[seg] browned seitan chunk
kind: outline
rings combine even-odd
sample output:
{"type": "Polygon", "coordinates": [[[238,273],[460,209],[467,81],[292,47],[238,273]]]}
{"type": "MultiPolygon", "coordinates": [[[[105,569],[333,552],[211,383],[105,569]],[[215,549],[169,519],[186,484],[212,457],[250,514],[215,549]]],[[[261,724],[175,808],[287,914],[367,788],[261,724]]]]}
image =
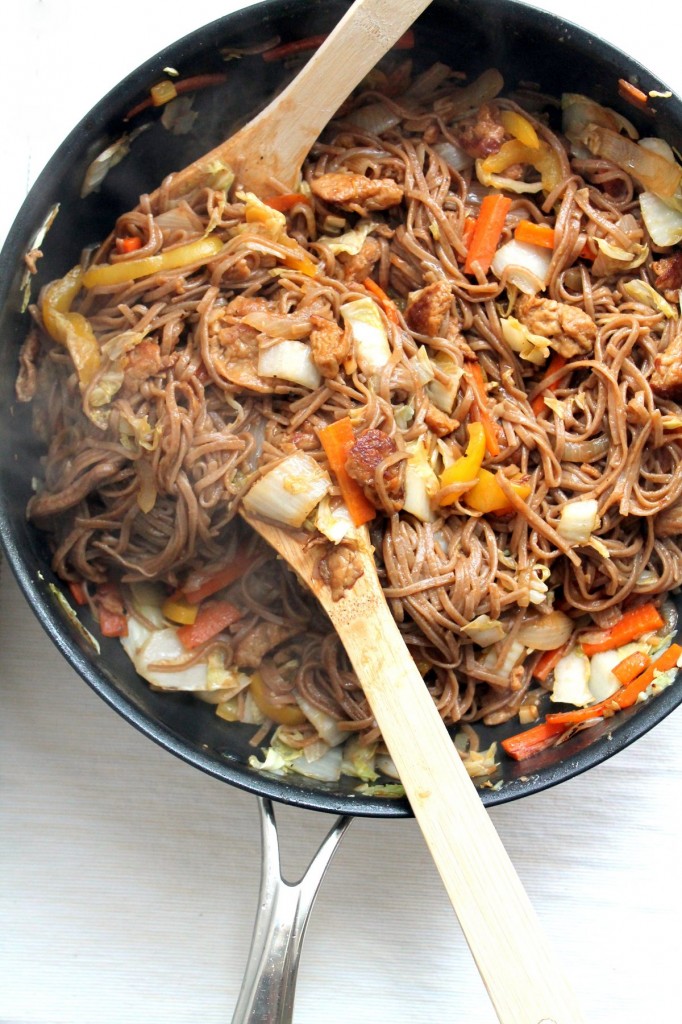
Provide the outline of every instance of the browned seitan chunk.
{"type": "Polygon", "coordinates": [[[682,330],[678,329],[665,351],[656,355],[654,362],[654,369],[650,381],[651,389],[660,397],[678,400],[682,399],[682,330]]]}
{"type": "Polygon", "coordinates": [[[259,667],[263,659],[269,652],[300,631],[300,626],[296,625],[274,623],[263,621],[258,624],[239,640],[234,650],[234,662],[242,669],[259,667]]]}
{"type": "Polygon", "coordinates": [[[474,117],[462,120],[455,128],[456,139],[461,148],[469,155],[475,159],[482,159],[498,152],[505,140],[506,132],[504,127],[499,120],[497,109],[489,104],[483,104],[479,109],[474,117]]]}
{"type": "Polygon", "coordinates": [[[350,353],[350,337],[336,322],[317,315],[311,315],[311,322],[313,327],[309,338],[313,362],[324,377],[333,378],[338,374],[341,365],[350,353]]]}
{"type": "Polygon", "coordinates": [[[532,296],[524,296],[516,303],[515,312],[520,322],[532,333],[546,338],[553,349],[567,359],[582,354],[591,352],[597,337],[597,326],[588,313],[578,307],[554,300],[532,296]]]}
{"type": "Polygon", "coordinates": [[[401,510],[404,500],[404,485],[405,469],[403,460],[394,462],[387,466],[379,473],[380,465],[397,452],[397,447],[394,439],[383,431],[375,428],[366,431],[359,435],[350,451],[346,464],[347,473],[360,485],[369,501],[378,509],[382,509],[389,515],[401,510]]]}
{"type": "Polygon", "coordinates": [[[391,178],[372,179],[364,175],[350,172],[331,172],[315,178],[311,181],[311,189],[316,196],[329,204],[362,213],[374,210],[384,210],[399,204],[402,200],[404,192],[403,187],[391,178]]]}
{"type": "Polygon", "coordinates": [[[452,300],[452,293],[450,285],[445,281],[438,281],[410,294],[405,310],[405,319],[408,325],[413,331],[433,338],[441,332],[443,321],[450,308],[452,300]]]}

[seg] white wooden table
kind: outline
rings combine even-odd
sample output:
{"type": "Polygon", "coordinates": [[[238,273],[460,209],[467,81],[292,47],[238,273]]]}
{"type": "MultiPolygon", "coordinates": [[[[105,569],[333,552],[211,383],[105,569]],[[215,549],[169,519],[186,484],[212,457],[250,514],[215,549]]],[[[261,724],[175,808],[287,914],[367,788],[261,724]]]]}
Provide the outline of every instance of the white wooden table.
{"type": "MultiPolygon", "coordinates": [[[[1,797],[0,801],[0,1023],[10,1024],[222,1024],[231,1017],[248,948],[257,893],[259,842],[255,801],[172,758],[122,721],[75,676],[42,633],[5,566],[0,584],[1,797]]],[[[681,1020],[679,971],[680,867],[682,852],[682,715],[675,714],[639,743],[597,769],[554,790],[493,811],[493,818],[555,946],[562,953],[592,1024],[631,1024],[681,1020]]],[[[296,1024],[430,1024],[440,1020],[493,1024],[494,1016],[444,893],[414,823],[356,821],[344,841],[321,890],[304,949],[296,1009],[296,1024]]],[[[30,184],[66,133],[100,96],[148,56],[181,35],[239,5],[229,0],[196,0],[186,5],[147,5],[127,0],[96,6],[81,0],[26,0],[5,8],[0,84],[3,154],[0,238],[4,236],[30,184]]],[[[628,17],[626,4],[557,0],[542,4],[604,35],[682,90],[676,5],[667,0],[628,17]]],[[[330,823],[325,817],[285,808],[279,812],[286,864],[294,875],[330,823]]]]}

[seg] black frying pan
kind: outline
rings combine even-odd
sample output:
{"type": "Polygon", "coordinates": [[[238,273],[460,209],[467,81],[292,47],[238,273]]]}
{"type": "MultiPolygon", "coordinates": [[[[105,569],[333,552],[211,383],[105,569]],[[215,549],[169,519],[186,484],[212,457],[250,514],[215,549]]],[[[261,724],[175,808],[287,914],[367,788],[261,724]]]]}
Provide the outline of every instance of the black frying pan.
{"type": "MultiPolygon", "coordinates": [[[[6,556],[32,608],[55,644],[85,681],[134,726],[184,760],[221,779],[265,797],[316,810],[367,816],[401,817],[410,814],[407,803],[357,795],[352,778],[329,785],[295,777],[284,780],[258,773],[248,767],[250,729],[218,720],[212,708],[188,696],[153,692],[137,675],[117,641],[102,640],[99,656],[70,621],[57,597],[45,539],[25,520],[25,509],[40,453],[31,437],[28,410],[15,402],[13,391],[18,349],[27,328],[27,316],[21,312],[23,259],[54,203],[61,209],[47,237],[31,293],[78,261],[81,248],[105,237],[119,213],[133,206],[139,194],[155,187],[167,173],[190,162],[255,113],[296,68],[279,63],[266,63],[257,55],[226,63],[221,50],[253,44],[278,34],[284,41],[330,30],[348,5],[338,0],[270,0],[199,29],[149,60],[102,99],[65,140],[38,180],[20,212],[0,256],[0,415],[4,437],[0,455],[0,533],[6,556]],[[127,123],[123,116],[142,99],[167,65],[186,75],[227,71],[228,82],[195,94],[194,107],[200,114],[191,133],[171,135],[161,124],[159,111],[145,111],[127,123]],[[86,168],[110,144],[143,123],[150,126],[134,138],[129,155],[107,174],[98,192],[83,199],[78,196],[86,168]]],[[[637,123],[637,113],[618,99],[617,80],[622,77],[636,80],[644,91],[662,88],[659,80],[614,48],[556,17],[507,0],[439,0],[417,22],[415,60],[424,67],[438,58],[473,75],[492,65],[502,69],[508,88],[533,80],[545,92],[580,91],[621,110],[637,123]]],[[[627,746],[661,720],[682,701],[682,687],[679,682],[651,701],[624,712],[523,766],[502,759],[498,788],[481,790],[482,800],[490,806],[536,792],[588,769],[627,746]]],[[[639,124],[682,150],[682,106],[675,97],[659,103],[656,118],[639,124]]],[[[479,730],[484,745],[519,728],[513,725],[479,730]]]]}

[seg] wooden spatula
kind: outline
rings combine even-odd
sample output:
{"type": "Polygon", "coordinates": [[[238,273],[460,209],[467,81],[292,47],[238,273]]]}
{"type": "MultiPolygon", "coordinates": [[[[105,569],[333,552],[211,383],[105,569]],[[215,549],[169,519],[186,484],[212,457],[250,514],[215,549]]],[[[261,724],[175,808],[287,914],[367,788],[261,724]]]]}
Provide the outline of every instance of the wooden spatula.
{"type": "Polygon", "coordinates": [[[270,192],[273,178],[292,192],[299,178],[302,164],[313,144],[345,99],[429,4],[431,0],[357,0],[291,83],[260,113],[240,130],[207,154],[174,175],[169,186],[171,195],[180,195],[201,184],[206,178],[209,167],[217,161],[233,167],[242,186],[260,195],[266,190],[270,192]]]}
{"type": "Polygon", "coordinates": [[[320,547],[282,528],[247,517],[247,521],[287,562],[322,604],[342,640],[401,778],[407,796],[455,910],[501,1024],[579,1024],[584,1021],[565,975],[552,953],[517,874],[472,783],[387,606],[376,571],[373,553],[366,530],[359,531],[355,559],[362,576],[336,601],[319,570],[320,547]]]}
{"type": "MultiPolygon", "coordinates": [[[[521,884],[412,659],[383,596],[366,530],[359,533],[355,557],[362,575],[336,601],[318,569],[319,547],[304,545],[296,536],[275,526],[249,519],[252,526],[280,553],[323,605],[343,642],[398,771],[413,810],[447,890],[501,1024],[580,1024],[583,1020],[567,980],[553,956],[521,884]]],[[[216,159],[233,167],[241,184],[259,194],[270,188],[273,179],[293,190],[309,149],[345,98],[426,7],[429,0],[356,0],[340,23],[291,84],[261,114],[217,148],[171,178],[170,193],[180,194],[200,184],[216,159]]]]}

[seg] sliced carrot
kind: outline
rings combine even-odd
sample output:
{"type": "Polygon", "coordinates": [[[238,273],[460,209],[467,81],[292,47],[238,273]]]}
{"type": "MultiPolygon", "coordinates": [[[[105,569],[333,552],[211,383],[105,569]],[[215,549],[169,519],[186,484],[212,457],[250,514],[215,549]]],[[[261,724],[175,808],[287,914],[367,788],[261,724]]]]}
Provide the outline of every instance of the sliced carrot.
{"type": "Polygon", "coordinates": [[[80,606],[83,606],[88,602],[84,585],[81,581],[69,581],[68,584],[69,590],[74,601],[80,606]]]}
{"type": "Polygon", "coordinates": [[[565,726],[552,724],[546,721],[531,728],[507,738],[501,741],[501,745],[507,754],[518,762],[531,757],[550,747],[559,735],[565,731],[565,726]]]}
{"type": "Polygon", "coordinates": [[[504,227],[507,214],[511,206],[511,199],[500,194],[486,195],[482,201],[480,211],[476,220],[464,267],[464,272],[471,275],[478,271],[485,274],[489,269],[504,227]]]}
{"type": "Polygon", "coordinates": [[[98,622],[102,635],[108,637],[115,637],[128,636],[128,627],[125,607],[118,584],[114,581],[98,585],[95,600],[98,622]]]}
{"type": "Polygon", "coordinates": [[[374,518],[377,511],[367,498],[359,484],[347,472],[346,463],[350,450],[355,442],[355,435],[350,419],[344,417],[319,430],[318,435],[332,470],[336,476],[342,496],[355,526],[360,526],[374,518]]]}
{"type": "MultiPolygon", "coordinates": [[[[537,417],[545,407],[545,401],[544,392],[548,390],[553,392],[557,390],[560,382],[560,378],[557,379],[546,385],[540,393],[536,395],[531,404],[532,409],[537,417]]],[[[542,380],[547,380],[554,376],[554,374],[565,366],[567,359],[558,353],[554,353],[545,373],[542,380]]]]}
{"type": "Polygon", "coordinates": [[[487,409],[487,392],[482,370],[478,363],[470,361],[465,363],[465,372],[474,392],[478,416],[486,436],[486,447],[490,457],[495,457],[500,454],[497,427],[487,409]]]}
{"type": "Polygon", "coordinates": [[[197,605],[207,598],[230,585],[242,576],[254,562],[256,556],[247,551],[243,551],[238,553],[232,561],[220,569],[207,575],[203,574],[197,574],[187,580],[182,590],[185,600],[191,605],[197,605]]]}
{"type": "MultiPolygon", "coordinates": [[[[223,71],[222,72],[208,73],[177,79],[171,82],[174,89],[174,95],[177,96],[187,92],[200,90],[226,81],[228,77],[223,71]]],[[[150,91],[150,95],[128,111],[123,120],[128,121],[146,109],[155,105],[150,91]]]]}
{"type": "Polygon", "coordinates": [[[635,651],[620,662],[611,670],[618,680],[621,685],[627,685],[648,668],[651,663],[650,656],[640,651],[635,651]]]}
{"type": "Polygon", "coordinates": [[[364,287],[375,297],[390,321],[396,325],[400,325],[400,315],[397,307],[395,303],[377,283],[368,277],[363,280],[364,287]]]}
{"type": "MultiPolygon", "coordinates": [[[[267,62],[272,62],[289,58],[319,47],[327,38],[326,34],[317,34],[275,46],[263,52],[262,59],[267,62]]],[[[415,40],[414,32],[410,29],[399,38],[394,44],[393,49],[413,49],[415,40]]]]}
{"type": "Polygon", "coordinates": [[[279,195],[274,195],[269,197],[264,200],[265,204],[273,209],[284,213],[288,212],[295,206],[301,203],[310,204],[310,199],[302,193],[286,193],[279,195]]]}
{"type": "Polygon", "coordinates": [[[568,651],[572,644],[571,639],[564,644],[556,649],[543,652],[541,656],[536,663],[532,671],[532,676],[541,682],[545,681],[561,659],[568,651]]]}
{"type": "Polygon", "coordinates": [[[228,601],[214,600],[201,606],[194,623],[180,626],[177,630],[177,635],[185,648],[189,650],[193,650],[212,639],[242,617],[242,612],[228,601]]]}
{"type": "Polygon", "coordinates": [[[668,648],[640,674],[632,680],[619,691],[619,707],[624,708],[628,707],[635,703],[639,694],[645,690],[656,679],[656,674],[668,671],[676,666],[682,654],[682,646],[675,643],[668,648]]]}
{"type": "Polygon", "coordinates": [[[548,225],[540,224],[527,220],[522,220],[517,225],[514,232],[514,236],[517,241],[531,244],[545,248],[554,249],[555,245],[555,232],[553,228],[548,225]]]}
{"type": "Polygon", "coordinates": [[[652,603],[648,603],[627,611],[612,627],[603,632],[602,638],[594,642],[582,643],[583,652],[589,657],[596,653],[617,648],[633,640],[637,639],[646,633],[656,631],[664,625],[664,621],[657,607],[652,603]]]}
{"type": "Polygon", "coordinates": [[[638,697],[654,680],[657,674],[673,669],[682,655],[682,646],[673,643],[664,653],[645,670],[609,697],[593,705],[575,710],[547,715],[546,720],[550,725],[562,725],[566,727],[608,716],[635,704],[638,697]]]}
{"type": "Polygon", "coordinates": [[[115,243],[117,252],[124,254],[139,250],[142,246],[142,240],[136,236],[117,237],[115,243]]]}
{"type": "Polygon", "coordinates": [[[100,607],[98,613],[99,628],[103,636],[108,637],[120,637],[128,635],[128,627],[126,615],[112,611],[105,607],[100,607]]]}
{"type": "Polygon", "coordinates": [[[641,110],[651,113],[651,109],[648,103],[648,96],[643,91],[626,80],[622,78],[618,80],[618,91],[620,96],[632,105],[641,110]]]}

